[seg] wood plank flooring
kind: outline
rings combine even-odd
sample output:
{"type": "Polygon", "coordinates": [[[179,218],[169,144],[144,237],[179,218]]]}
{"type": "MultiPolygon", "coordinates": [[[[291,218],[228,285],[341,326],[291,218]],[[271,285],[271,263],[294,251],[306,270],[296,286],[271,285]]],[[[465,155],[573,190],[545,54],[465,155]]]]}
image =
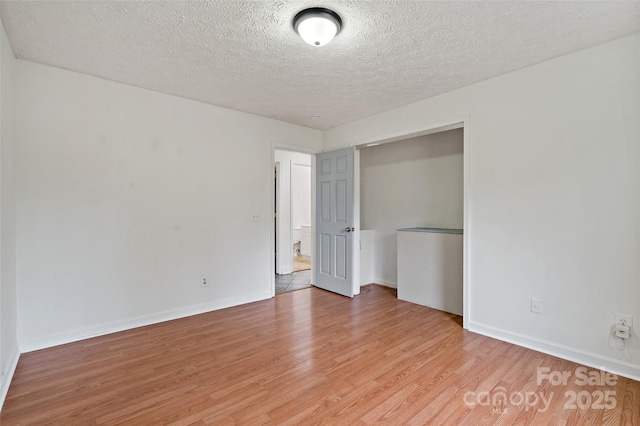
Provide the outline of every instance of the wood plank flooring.
{"type": "Polygon", "coordinates": [[[306,259],[302,256],[293,256],[293,272],[296,272],[308,270],[311,268],[311,264],[310,259],[306,259]]]}
{"type": "Polygon", "coordinates": [[[22,355],[0,418],[2,426],[25,424],[44,425],[150,425],[161,424],[192,425],[215,424],[271,425],[312,424],[363,425],[371,424],[416,425],[436,424],[501,425],[522,424],[561,425],[608,424],[640,425],[640,383],[620,377],[612,385],[580,384],[575,372],[580,365],[462,330],[460,317],[397,300],[392,289],[373,286],[352,300],[314,288],[279,295],[272,299],[122,332],[22,355]],[[549,372],[571,372],[566,384],[556,386],[551,379],[538,380],[537,367],[547,367],[549,372]]]}

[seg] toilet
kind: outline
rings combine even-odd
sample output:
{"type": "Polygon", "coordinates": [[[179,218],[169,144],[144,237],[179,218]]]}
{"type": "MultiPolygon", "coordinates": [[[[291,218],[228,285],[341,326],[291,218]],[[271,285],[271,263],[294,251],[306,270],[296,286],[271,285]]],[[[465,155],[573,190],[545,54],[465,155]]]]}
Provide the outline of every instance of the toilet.
{"type": "Polygon", "coordinates": [[[293,255],[295,256],[299,256],[301,253],[301,241],[293,241],[293,255]]]}

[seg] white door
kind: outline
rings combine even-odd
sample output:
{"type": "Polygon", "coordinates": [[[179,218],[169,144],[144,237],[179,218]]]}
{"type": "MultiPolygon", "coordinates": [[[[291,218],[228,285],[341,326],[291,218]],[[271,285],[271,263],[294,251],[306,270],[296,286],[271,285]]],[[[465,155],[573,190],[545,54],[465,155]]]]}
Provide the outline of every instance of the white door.
{"type": "Polygon", "coordinates": [[[352,275],[353,271],[354,219],[354,148],[349,148],[318,154],[316,158],[316,273],[315,285],[320,288],[353,298],[352,275]]]}

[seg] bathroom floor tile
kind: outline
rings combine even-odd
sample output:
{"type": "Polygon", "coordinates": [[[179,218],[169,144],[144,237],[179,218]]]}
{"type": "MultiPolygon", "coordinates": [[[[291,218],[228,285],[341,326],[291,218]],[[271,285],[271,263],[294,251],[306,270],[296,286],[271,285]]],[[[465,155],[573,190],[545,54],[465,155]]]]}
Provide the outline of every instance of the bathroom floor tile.
{"type": "Polygon", "coordinates": [[[311,270],[304,270],[306,271],[295,272],[290,274],[282,275],[276,275],[275,284],[275,293],[280,294],[285,292],[297,290],[307,288],[311,286],[311,270]]]}

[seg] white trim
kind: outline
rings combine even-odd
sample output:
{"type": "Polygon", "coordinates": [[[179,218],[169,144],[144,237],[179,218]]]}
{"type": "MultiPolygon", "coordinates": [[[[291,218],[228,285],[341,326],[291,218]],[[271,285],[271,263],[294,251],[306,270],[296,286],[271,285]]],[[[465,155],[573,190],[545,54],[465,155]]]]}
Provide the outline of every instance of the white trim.
{"type": "Polygon", "coordinates": [[[16,349],[14,352],[5,375],[2,376],[0,386],[0,411],[1,411],[5,400],[13,377],[20,357],[20,352],[16,349]]]}
{"type": "Polygon", "coordinates": [[[315,247],[316,245],[315,240],[316,218],[316,156],[314,153],[311,158],[311,218],[310,241],[311,249],[309,253],[310,254],[311,276],[311,284],[315,285],[316,268],[315,257],[315,247]]]}
{"type": "Polygon", "coordinates": [[[226,308],[254,302],[271,298],[271,295],[267,291],[249,296],[226,299],[210,303],[192,306],[139,317],[110,323],[92,327],[70,331],[47,337],[46,339],[33,339],[29,341],[21,343],[20,350],[24,353],[104,335],[163,322],[200,314],[226,308]]]}
{"type": "Polygon", "coordinates": [[[530,349],[587,366],[603,370],[638,381],[640,381],[640,366],[620,360],[550,342],[545,340],[527,336],[520,334],[473,322],[469,322],[469,330],[473,332],[530,349]]]}
{"type": "Polygon", "coordinates": [[[463,328],[469,329],[471,314],[471,300],[472,293],[470,267],[471,239],[471,205],[470,201],[471,197],[471,145],[470,141],[471,129],[471,120],[469,115],[463,121],[463,218],[463,328]]]}
{"type": "Polygon", "coordinates": [[[281,144],[276,142],[272,142],[271,147],[272,155],[274,150],[288,151],[302,153],[312,155],[318,154],[322,151],[310,148],[292,145],[285,144],[281,144]]]}
{"type": "Polygon", "coordinates": [[[360,235],[360,154],[359,150],[353,148],[353,218],[352,227],[355,229],[353,233],[352,248],[352,292],[354,296],[360,294],[360,271],[361,265],[360,250],[361,250],[360,235]]]}
{"type": "Polygon", "coordinates": [[[374,284],[375,284],[391,288],[397,289],[397,282],[394,282],[386,280],[380,280],[374,279],[374,284]]]}
{"type": "Polygon", "coordinates": [[[365,142],[354,145],[356,149],[364,148],[370,146],[374,146],[408,139],[456,129],[464,128],[468,120],[462,119],[457,119],[439,123],[434,123],[411,130],[404,130],[399,132],[395,132],[373,138],[365,142]]]}
{"type": "Polygon", "coordinates": [[[292,160],[292,166],[295,165],[303,167],[307,167],[311,168],[311,163],[307,164],[294,160],[292,160]]]}
{"type": "MultiPolygon", "coordinates": [[[[274,160],[275,179],[274,196],[274,207],[269,215],[269,219],[275,222],[274,223],[274,235],[279,235],[280,229],[280,218],[276,217],[275,220],[272,214],[278,215],[281,196],[281,192],[280,187],[281,183],[282,163],[274,160]]],[[[277,255],[282,252],[281,246],[282,242],[282,238],[275,238],[274,242],[275,258],[270,261],[274,263],[274,274],[280,274],[284,271],[280,264],[281,259],[277,255]]]]}

